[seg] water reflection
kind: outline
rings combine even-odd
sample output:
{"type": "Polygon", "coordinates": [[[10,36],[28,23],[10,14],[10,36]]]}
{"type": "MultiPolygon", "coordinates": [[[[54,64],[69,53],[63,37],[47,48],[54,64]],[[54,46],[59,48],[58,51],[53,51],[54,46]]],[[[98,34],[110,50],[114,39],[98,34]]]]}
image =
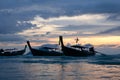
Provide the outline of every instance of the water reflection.
{"type": "Polygon", "coordinates": [[[0,80],[119,80],[120,76],[120,66],[118,65],[102,65],[89,63],[90,60],[91,62],[91,58],[82,58],[64,57],[55,57],[57,58],[51,57],[23,57],[15,58],[17,57],[14,57],[10,58],[0,58],[1,65],[0,66],[1,71],[0,72],[0,80]]]}

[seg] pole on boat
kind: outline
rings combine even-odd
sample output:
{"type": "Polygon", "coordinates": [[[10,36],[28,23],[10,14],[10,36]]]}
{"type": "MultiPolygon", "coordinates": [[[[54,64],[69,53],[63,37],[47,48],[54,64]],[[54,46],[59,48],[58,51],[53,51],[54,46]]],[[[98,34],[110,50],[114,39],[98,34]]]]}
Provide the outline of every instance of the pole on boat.
{"type": "Polygon", "coordinates": [[[31,49],[32,48],[29,41],[27,41],[28,47],[31,49]]]}
{"type": "Polygon", "coordinates": [[[63,41],[63,37],[61,36],[59,36],[59,45],[64,46],[63,41]]]}
{"type": "Polygon", "coordinates": [[[32,53],[33,53],[33,51],[29,41],[27,41],[28,46],[32,53]]]}

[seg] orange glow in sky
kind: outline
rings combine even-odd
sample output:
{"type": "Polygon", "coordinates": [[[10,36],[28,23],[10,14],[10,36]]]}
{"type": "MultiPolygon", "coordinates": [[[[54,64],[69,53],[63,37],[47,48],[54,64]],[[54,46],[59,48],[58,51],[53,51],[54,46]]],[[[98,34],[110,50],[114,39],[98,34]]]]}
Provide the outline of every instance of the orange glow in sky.
{"type": "MultiPolygon", "coordinates": [[[[106,36],[108,37],[104,36],[102,37],[85,37],[87,38],[83,37],[79,38],[79,42],[77,42],[81,44],[85,44],[89,43],[95,45],[100,45],[105,44],[106,45],[115,44],[120,45],[120,37],[118,36],[106,36]]],[[[73,37],[67,38],[64,37],[63,40],[64,38],[64,44],[70,43],[71,44],[75,44],[75,38],[74,37],[72,38],[73,37]]],[[[50,41],[57,42],[58,42],[58,38],[51,38],[50,41]]]]}

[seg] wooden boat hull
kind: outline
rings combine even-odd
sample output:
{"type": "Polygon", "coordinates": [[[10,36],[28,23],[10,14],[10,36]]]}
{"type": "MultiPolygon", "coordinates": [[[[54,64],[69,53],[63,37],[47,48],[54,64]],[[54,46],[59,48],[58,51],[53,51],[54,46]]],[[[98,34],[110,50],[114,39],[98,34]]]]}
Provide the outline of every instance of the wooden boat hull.
{"type": "Polygon", "coordinates": [[[52,51],[48,51],[50,52],[41,50],[33,49],[32,48],[32,52],[33,56],[62,56],[63,54],[58,52],[52,51]]]}
{"type": "Polygon", "coordinates": [[[40,50],[32,48],[29,41],[27,41],[27,43],[31,52],[33,55],[34,56],[63,56],[63,53],[58,52],[54,51],[48,51],[40,49],[40,50]]]}
{"type": "Polygon", "coordinates": [[[82,51],[74,49],[67,47],[64,46],[62,49],[63,52],[65,56],[70,56],[81,57],[79,56],[83,57],[96,55],[92,52],[89,52],[84,50],[82,51]]]}
{"type": "Polygon", "coordinates": [[[59,36],[59,44],[61,44],[61,47],[63,52],[65,56],[71,56],[80,57],[91,56],[95,55],[95,52],[92,52],[84,50],[77,50],[76,48],[64,46],[63,41],[63,40],[62,36],[59,36]]]}
{"type": "Polygon", "coordinates": [[[0,52],[0,56],[14,56],[23,55],[25,53],[27,45],[24,46],[26,47],[22,50],[10,52],[3,52],[5,53],[0,52]]]}

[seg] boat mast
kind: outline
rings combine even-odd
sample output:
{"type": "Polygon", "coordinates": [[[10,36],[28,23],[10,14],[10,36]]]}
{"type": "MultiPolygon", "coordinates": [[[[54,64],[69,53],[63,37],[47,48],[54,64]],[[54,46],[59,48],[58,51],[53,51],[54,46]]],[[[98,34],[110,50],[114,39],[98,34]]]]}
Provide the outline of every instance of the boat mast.
{"type": "Polygon", "coordinates": [[[29,41],[27,41],[28,46],[32,53],[33,53],[33,51],[29,41]]]}
{"type": "Polygon", "coordinates": [[[63,41],[63,37],[61,36],[59,36],[59,44],[63,47],[64,46],[63,41]]]}

